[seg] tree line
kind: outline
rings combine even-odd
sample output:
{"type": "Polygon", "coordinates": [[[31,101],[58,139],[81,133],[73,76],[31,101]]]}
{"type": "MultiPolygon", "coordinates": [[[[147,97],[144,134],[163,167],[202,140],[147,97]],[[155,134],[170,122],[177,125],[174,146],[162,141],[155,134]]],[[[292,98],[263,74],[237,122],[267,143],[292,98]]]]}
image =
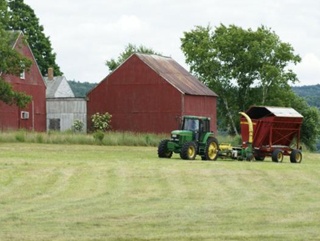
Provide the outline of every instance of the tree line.
{"type": "Polygon", "coordinates": [[[314,106],[320,109],[320,84],[316,84],[318,85],[300,86],[296,86],[292,87],[293,91],[299,96],[300,96],[307,101],[307,102],[310,106],[314,106]]]}

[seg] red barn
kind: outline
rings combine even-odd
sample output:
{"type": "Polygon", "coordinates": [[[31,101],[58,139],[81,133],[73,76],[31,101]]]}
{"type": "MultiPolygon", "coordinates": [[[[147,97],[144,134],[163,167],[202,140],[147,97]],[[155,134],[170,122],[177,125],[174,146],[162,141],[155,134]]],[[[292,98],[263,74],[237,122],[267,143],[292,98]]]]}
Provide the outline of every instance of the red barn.
{"type": "Polygon", "coordinates": [[[167,133],[179,126],[181,115],[194,115],[211,117],[211,129],[216,131],[216,103],[217,95],[175,61],[172,58],[153,55],[139,54],[134,54],[113,72],[104,79],[93,89],[88,93],[87,98],[88,128],[91,126],[90,117],[97,112],[102,113],[109,112],[112,116],[111,123],[113,130],[138,132],[167,133]]]}
{"type": "Polygon", "coordinates": [[[14,130],[23,128],[29,130],[42,131],[46,131],[46,87],[37,63],[29,46],[23,38],[23,33],[20,31],[14,31],[10,33],[13,40],[12,45],[13,48],[24,56],[30,59],[33,63],[30,69],[30,71],[21,73],[21,76],[5,75],[0,76],[7,82],[10,83],[15,91],[23,92],[32,97],[32,101],[29,105],[22,109],[21,109],[14,105],[10,106],[0,101],[0,129],[3,130],[9,129],[14,130]]]}

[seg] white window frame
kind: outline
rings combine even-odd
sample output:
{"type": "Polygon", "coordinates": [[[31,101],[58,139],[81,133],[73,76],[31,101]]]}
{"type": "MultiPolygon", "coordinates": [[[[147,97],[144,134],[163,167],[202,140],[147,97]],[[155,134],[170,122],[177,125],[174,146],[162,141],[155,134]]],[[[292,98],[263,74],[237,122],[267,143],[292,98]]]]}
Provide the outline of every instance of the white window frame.
{"type": "Polygon", "coordinates": [[[25,79],[25,69],[23,69],[23,70],[20,74],[20,79],[25,79]]]}

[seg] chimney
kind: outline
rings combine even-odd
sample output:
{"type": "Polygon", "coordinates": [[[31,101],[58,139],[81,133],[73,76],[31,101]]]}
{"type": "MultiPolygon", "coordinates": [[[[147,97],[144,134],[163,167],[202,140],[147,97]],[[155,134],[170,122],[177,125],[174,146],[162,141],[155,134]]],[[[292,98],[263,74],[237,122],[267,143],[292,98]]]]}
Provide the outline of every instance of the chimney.
{"type": "Polygon", "coordinates": [[[48,69],[48,80],[53,80],[54,76],[53,72],[53,68],[51,67],[49,68],[48,69]]]}

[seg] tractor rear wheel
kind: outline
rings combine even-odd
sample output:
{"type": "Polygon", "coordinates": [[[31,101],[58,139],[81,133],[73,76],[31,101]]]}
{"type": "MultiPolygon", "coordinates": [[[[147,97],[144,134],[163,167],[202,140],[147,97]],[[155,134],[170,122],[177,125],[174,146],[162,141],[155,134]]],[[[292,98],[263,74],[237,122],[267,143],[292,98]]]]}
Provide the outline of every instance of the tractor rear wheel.
{"type": "Polygon", "coordinates": [[[217,139],[212,137],[207,140],[207,143],[205,151],[204,160],[216,160],[218,156],[219,148],[218,140],[217,139]]]}
{"type": "Polygon", "coordinates": [[[290,162],[293,163],[301,163],[302,159],[302,154],[300,150],[295,149],[293,150],[292,151],[290,155],[290,162]]]}
{"type": "Polygon", "coordinates": [[[282,162],[283,160],[283,152],[279,149],[275,149],[272,153],[272,161],[275,162],[282,162]]]}
{"type": "Polygon", "coordinates": [[[184,144],[181,149],[180,156],[182,159],[187,160],[194,160],[196,156],[196,144],[193,142],[188,142],[184,144]]]}
{"type": "Polygon", "coordinates": [[[169,151],[167,147],[167,142],[168,144],[169,140],[163,140],[159,143],[158,150],[158,157],[161,158],[171,158],[172,154],[172,151],[169,151]]]}

